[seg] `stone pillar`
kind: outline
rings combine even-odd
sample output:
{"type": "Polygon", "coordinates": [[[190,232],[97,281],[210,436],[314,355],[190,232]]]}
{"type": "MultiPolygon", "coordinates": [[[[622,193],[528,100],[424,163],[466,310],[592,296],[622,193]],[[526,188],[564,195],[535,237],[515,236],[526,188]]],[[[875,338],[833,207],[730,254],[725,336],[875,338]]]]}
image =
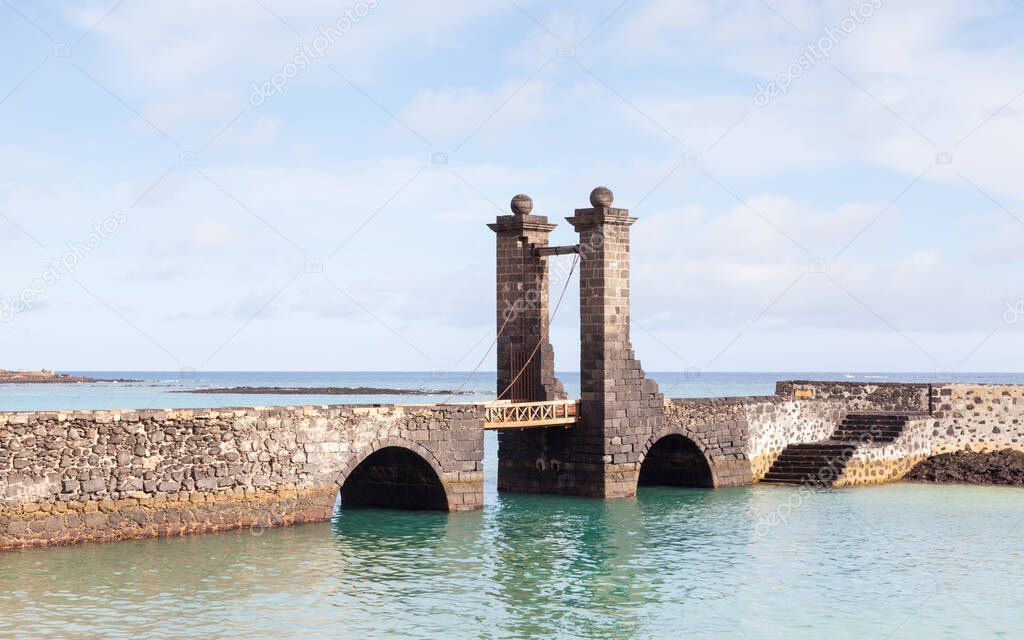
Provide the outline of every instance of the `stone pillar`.
{"type": "Polygon", "coordinates": [[[577,209],[569,221],[580,235],[581,422],[576,428],[584,446],[577,451],[574,462],[577,469],[576,482],[587,485],[587,493],[609,498],[635,495],[642,449],[649,438],[660,430],[664,409],[664,399],[655,382],[646,378],[630,342],[630,275],[629,228],[636,221],[626,209],[612,208],[613,193],[605,187],[598,187],[590,194],[591,208],[577,209]]]}
{"type": "Polygon", "coordinates": [[[557,226],[548,222],[547,216],[531,215],[533,200],[520,193],[511,200],[512,215],[498,216],[495,223],[488,225],[496,234],[497,329],[500,333],[497,344],[497,392],[502,400],[539,401],[565,398],[564,390],[554,374],[554,358],[549,339],[549,294],[547,258],[534,255],[534,248],[547,247],[549,234],[557,226]],[[518,380],[514,379],[536,349],[535,353],[518,380]]]}
{"type": "MultiPolygon", "coordinates": [[[[500,333],[497,342],[497,393],[501,399],[523,402],[563,399],[567,396],[554,371],[554,353],[549,338],[549,291],[547,258],[535,255],[534,249],[548,246],[549,233],[557,226],[549,223],[546,216],[532,215],[533,200],[521,193],[511,200],[512,215],[498,216],[495,223],[488,225],[496,234],[497,329],[500,333]],[[518,380],[513,381],[525,364],[525,369],[518,380]]],[[[546,430],[523,430],[498,433],[499,459],[498,488],[505,491],[526,491],[535,489],[534,475],[538,453],[548,449],[546,430]]]]}

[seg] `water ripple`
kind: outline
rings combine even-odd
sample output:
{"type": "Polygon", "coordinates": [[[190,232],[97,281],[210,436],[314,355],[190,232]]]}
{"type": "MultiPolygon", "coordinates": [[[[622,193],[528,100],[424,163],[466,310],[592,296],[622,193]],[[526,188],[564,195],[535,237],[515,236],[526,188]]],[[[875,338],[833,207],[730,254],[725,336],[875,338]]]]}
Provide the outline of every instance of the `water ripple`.
{"type": "Polygon", "coordinates": [[[523,495],[494,495],[482,512],[453,515],[365,509],[340,511],[333,524],[193,537],[0,554],[0,637],[134,638],[194,635],[217,638],[380,637],[625,637],[818,638],[825,627],[830,637],[1007,637],[1024,623],[1021,529],[1024,505],[1020,489],[902,485],[810,493],[765,535],[758,535],[758,519],[793,503],[791,490],[763,487],[724,490],[646,489],[635,499],[604,501],[523,495]]]}

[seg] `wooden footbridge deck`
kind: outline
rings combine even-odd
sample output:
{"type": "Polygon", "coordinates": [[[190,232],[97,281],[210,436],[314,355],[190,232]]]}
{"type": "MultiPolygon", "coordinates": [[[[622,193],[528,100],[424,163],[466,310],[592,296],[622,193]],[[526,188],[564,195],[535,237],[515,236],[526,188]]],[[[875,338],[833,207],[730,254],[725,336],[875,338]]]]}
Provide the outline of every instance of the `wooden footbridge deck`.
{"type": "Polygon", "coordinates": [[[579,404],[576,400],[529,402],[496,401],[486,406],[484,428],[489,430],[531,428],[536,427],[574,426],[578,422],[579,404]]]}

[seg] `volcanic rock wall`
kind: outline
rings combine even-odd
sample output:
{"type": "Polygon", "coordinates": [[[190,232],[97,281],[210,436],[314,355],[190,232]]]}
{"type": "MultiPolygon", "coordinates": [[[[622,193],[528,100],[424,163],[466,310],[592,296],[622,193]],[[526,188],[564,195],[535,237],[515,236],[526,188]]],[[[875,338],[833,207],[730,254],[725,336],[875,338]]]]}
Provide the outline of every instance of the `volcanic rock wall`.
{"type": "Polygon", "coordinates": [[[826,439],[844,413],[845,403],[839,400],[797,400],[776,396],[748,397],[673,399],[667,402],[663,430],[647,444],[644,453],[660,438],[673,434],[683,435],[695,443],[704,453],[711,467],[716,486],[736,486],[750,483],[763,477],[774,460],[788,444],[826,439]]]}
{"type": "Polygon", "coordinates": [[[91,411],[0,413],[0,549],[105,540],[173,535],[248,527],[261,527],[330,519],[340,487],[357,466],[371,454],[389,447],[401,447],[425,460],[442,486],[448,511],[479,509],[483,499],[483,422],[480,407],[470,405],[366,407],[355,406],[153,411],[91,411]]]}
{"type": "Polygon", "coordinates": [[[835,484],[841,486],[880,483],[900,479],[922,460],[938,454],[961,451],[988,452],[1006,449],[1024,451],[1024,385],[917,383],[890,383],[782,381],[777,384],[777,395],[790,398],[840,399],[848,411],[875,411],[911,414],[903,433],[894,442],[882,444],[867,442],[851,448],[851,456],[835,484]]]}

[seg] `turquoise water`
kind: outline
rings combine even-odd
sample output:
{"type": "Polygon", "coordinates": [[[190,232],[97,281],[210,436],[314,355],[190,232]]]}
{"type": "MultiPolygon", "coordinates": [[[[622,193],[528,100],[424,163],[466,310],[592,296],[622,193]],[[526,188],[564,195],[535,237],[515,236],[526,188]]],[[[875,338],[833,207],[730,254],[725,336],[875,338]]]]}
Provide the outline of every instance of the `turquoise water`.
{"type": "Polygon", "coordinates": [[[810,493],[794,506],[798,490],[768,486],[722,490],[644,488],[635,499],[612,501],[490,494],[483,512],[451,515],[377,510],[341,511],[333,524],[9,553],[0,556],[0,636],[13,638],[158,637],[248,638],[389,637],[444,638],[564,637],[569,638],[1015,638],[1024,624],[1024,548],[1020,537],[1024,508],[1020,489],[899,484],[890,486],[810,493]],[[787,516],[769,529],[758,525],[781,510],[787,516]]]}
{"type": "MultiPolygon", "coordinates": [[[[334,522],[271,530],[246,530],[213,535],[1,553],[0,558],[0,638],[318,638],[322,637],[505,638],[1016,638],[1024,625],[1024,493],[1018,488],[906,485],[816,491],[766,486],[719,490],[643,488],[635,499],[608,501],[496,493],[496,437],[486,434],[486,506],[481,512],[450,514],[362,509],[339,510],[334,522]]],[[[69,390],[0,388],[0,409],[67,408],[70,397],[81,407],[145,406],[152,397],[191,407],[218,397],[165,393],[180,385],[165,374],[148,374],[149,382],[133,386],[67,385],[69,390]]],[[[311,384],[401,386],[427,383],[430,374],[207,374],[187,384],[311,384]]],[[[776,378],[813,377],[807,374],[654,374],[673,395],[729,395],[771,392],[776,378]],[[677,393],[671,389],[701,390],[706,393],[677,393]]],[[[482,399],[493,385],[492,373],[476,382],[482,399]]],[[[1022,381],[1010,375],[978,381],[1022,381]]],[[[309,401],[288,396],[290,405],[309,401]]]]}

